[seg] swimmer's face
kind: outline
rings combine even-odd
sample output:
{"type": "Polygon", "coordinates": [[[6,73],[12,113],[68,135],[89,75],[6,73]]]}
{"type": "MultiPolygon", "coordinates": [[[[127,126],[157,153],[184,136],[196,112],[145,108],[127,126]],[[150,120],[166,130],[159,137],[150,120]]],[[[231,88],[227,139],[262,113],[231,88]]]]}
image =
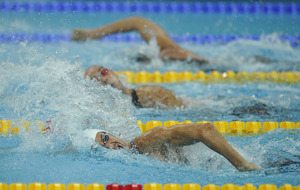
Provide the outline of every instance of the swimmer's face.
{"type": "Polygon", "coordinates": [[[108,74],[108,70],[102,66],[92,66],[88,68],[85,73],[85,77],[89,77],[91,79],[95,79],[101,82],[102,75],[103,76],[109,75],[108,74]]]}
{"type": "Polygon", "coordinates": [[[97,133],[95,140],[97,142],[102,146],[106,148],[115,149],[122,149],[126,147],[126,143],[123,141],[113,136],[112,135],[105,132],[101,132],[97,133]]]}
{"type": "Polygon", "coordinates": [[[113,87],[121,90],[121,89],[123,86],[119,79],[119,77],[111,70],[109,70],[105,68],[102,66],[92,66],[87,69],[85,73],[85,77],[87,77],[87,76],[91,79],[96,79],[102,85],[110,85],[113,87]]]}

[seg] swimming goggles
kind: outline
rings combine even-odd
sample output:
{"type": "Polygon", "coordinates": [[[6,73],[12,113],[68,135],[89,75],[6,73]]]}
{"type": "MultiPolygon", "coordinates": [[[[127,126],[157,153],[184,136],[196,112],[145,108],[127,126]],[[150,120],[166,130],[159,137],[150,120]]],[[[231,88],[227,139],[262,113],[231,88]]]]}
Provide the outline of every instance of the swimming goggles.
{"type": "Polygon", "coordinates": [[[105,147],[106,144],[109,140],[109,136],[107,132],[101,132],[101,139],[105,147]]]}
{"type": "Polygon", "coordinates": [[[104,69],[101,69],[101,71],[98,77],[101,78],[102,76],[106,76],[108,74],[108,70],[106,68],[102,68],[104,69]]]}

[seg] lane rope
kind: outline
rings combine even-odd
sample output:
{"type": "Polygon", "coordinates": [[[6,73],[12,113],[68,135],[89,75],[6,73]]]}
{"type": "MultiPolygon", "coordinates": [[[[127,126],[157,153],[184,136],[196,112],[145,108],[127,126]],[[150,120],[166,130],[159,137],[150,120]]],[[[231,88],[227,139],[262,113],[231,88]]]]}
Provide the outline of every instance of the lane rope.
{"type": "MultiPolygon", "coordinates": [[[[224,121],[203,121],[193,122],[188,120],[181,122],[172,120],[164,121],[165,122],[159,121],[148,121],[147,123],[143,123],[139,120],[137,120],[137,124],[139,127],[142,133],[146,132],[156,127],[161,126],[168,127],[179,124],[186,124],[195,123],[202,124],[209,123],[213,124],[220,133],[225,134],[223,133],[238,135],[243,135],[262,134],[266,132],[271,131],[278,128],[287,129],[300,129],[300,122],[284,121],[280,122],[270,121],[265,122],[251,121],[247,122],[241,121],[230,121],[232,122],[224,121]]],[[[51,122],[50,120],[45,123],[38,120],[30,122],[24,121],[20,121],[19,123],[15,123],[9,120],[0,120],[0,135],[19,134],[21,127],[28,132],[33,126],[37,126],[37,129],[44,133],[45,132],[51,132],[51,122]]]]}
{"type": "Polygon", "coordinates": [[[294,2],[272,2],[274,3],[268,2],[264,3],[254,2],[249,3],[245,2],[174,2],[142,2],[144,3],[136,2],[132,3],[128,2],[104,2],[106,1],[98,2],[58,2],[60,1],[52,2],[13,2],[5,1],[0,3],[0,11],[17,12],[62,12],[79,13],[102,12],[106,13],[113,12],[127,13],[125,12],[134,13],[182,13],[180,14],[188,13],[211,14],[273,14],[278,15],[282,14],[287,15],[296,15],[300,14],[300,3],[294,2]]]}
{"type": "MultiPolygon", "coordinates": [[[[300,122],[297,123],[289,121],[283,121],[279,123],[277,122],[271,121],[263,122],[263,123],[256,121],[245,122],[241,121],[233,121],[229,122],[225,121],[197,121],[199,122],[195,122],[195,123],[202,124],[209,123],[213,124],[220,133],[224,134],[245,135],[262,134],[266,132],[271,131],[277,128],[288,129],[299,129],[300,127],[300,122]]],[[[160,126],[168,127],[179,124],[187,124],[194,123],[194,122],[188,120],[181,122],[172,120],[161,122],[163,121],[149,121],[145,124],[138,120],[138,125],[140,128],[142,133],[146,132],[152,129],[153,128],[160,126]]]]}
{"type": "Polygon", "coordinates": [[[206,73],[203,71],[199,71],[196,73],[194,73],[187,71],[178,72],[174,71],[168,71],[163,74],[158,71],[151,73],[144,71],[137,72],[127,71],[123,71],[119,72],[114,72],[118,75],[126,76],[126,82],[133,84],[164,83],[175,83],[190,82],[195,81],[202,82],[206,84],[217,83],[241,83],[252,82],[256,83],[269,82],[281,83],[300,84],[300,72],[283,71],[281,73],[274,71],[268,73],[264,72],[256,72],[252,73],[246,72],[238,72],[236,73],[232,71],[228,71],[223,73],[219,73],[218,71],[213,71],[210,73],[206,73]]]}
{"type": "MultiPolygon", "coordinates": [[[[196,183],[181,184],[173,183],[165,184],[153,183],[143,184],[145,185],[137,184],[131,184],[123,185],[115,183],[110,184],[106,185],[97,183],[89,184],[86,185],[78,183],[67,184],[59,183],[48,184],[36,182],[38,183],[32,183],[28,184],[28,190],[37,190],[35,189],[44,190],[67,190],[65,189],[72,190],[78,190],[76,189],[85,190],[83,189],[92,190],[111,190],[115,189],[120,190],[175,190],[217,190],[239,190],[237,189],[254,190],[296,190],[298,187],[286,183],[281,186],[277,189],[277,185],[271,184],[262,184],[257,187],[250,183],[246,183],[242,186],[240,186],[230,183],[225,184],[220,186],[213,184],[209,184],[202,186],[196,183]]],[[[27,190],[27,184],[21,183],[13,183],[8,185],[0,182],[0,190],[27,190]]],[[[246,182],[246,178],[244,181],[246,182]]],[[[298,188],[299,190],[299,185],[298,188]]]]}
{"type": "MultiPolygon", "coordinates": [[[[240,40],[254,40],[252,41],[266,40],[274,43],[274,39],[268,39],[268,36],[260,35],[261,36],[253,35],[207,35],[195,34],[193,35],[169,35],[173,40],[179,43],[183,43],[206,44],[225,44],[233,41],[240,40]]],[[[0,43],[12,43],[27,42],[50,43],[67,42],[71,42],[70,38],[71,34],[60,34],[50,33],[46,34],[42,33],[0,33],[0,43]]],[[[143,40],[140,36],[133,34],[114,34],[97,40],[103,42],[107,41],[112,42],[140,42],[143,40]]],[[[277,40],[284,42],[289,42],[291,46],[295,47],[300,45],[300,36],[286,35],[280,35],[277,40]]]]}

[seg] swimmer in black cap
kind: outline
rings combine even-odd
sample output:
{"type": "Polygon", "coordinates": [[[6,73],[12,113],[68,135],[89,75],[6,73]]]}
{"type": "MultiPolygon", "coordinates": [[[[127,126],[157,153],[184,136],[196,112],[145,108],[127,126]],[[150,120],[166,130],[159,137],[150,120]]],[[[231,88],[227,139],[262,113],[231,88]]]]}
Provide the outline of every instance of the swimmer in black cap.
{"type": "Polygon", "coordinates": [[[130,89],[124,86],[117,75],[111,70],[109,70],[101,66],[95,65],[97,66],[92,66],[88,68],[85,72],[84,77],[88,77],[91,79],[95,79],[102,85],[109,85],[122,91],[123,94],[128,95],[132,97],[132,103],[138,108],[152,108],[167,109],[184,108],[186,107],[180,99],[176,97],[172,91],[160,86],[146,85],[137,87],[133,89],[130,89]]]}
{"type": "MultiPolygon", "coordinates": [[[[111,34],[128,32],[131,31],[137,31],[141,36],[147,43],[153,38],[156,38],[157,44],[160,48],[160,56],[164,61],[173,60],[185,60],[193,62],[197,62],[201,64],[208,63],[206,59],[194,53],[179,46],[176,42],[171,39],[163,29],[154,23],[144,18],[140,17],[131,17],[117,21],[105,26],[95,29],[74,29],[70,40],[79,41],[84,41],[87,39],[98,39],[106,36],[111,34]]],[[[149,58],[145,58],[145,60],[149,60],[149,58]]]]}
{"type": "Polygon", "coordinates": [[[228,161],[240,171],[260,170],[260,167],[252,163],[246,161],[226,140],[215,128],[211,123],[207,123],[205,124],[182,124],[169,127],[156,127],[138,136],[130,142],[119,139],[104,131],[92,129],[85,131],[88,137],[103,147],[114,149],[128,149],[139,153],[148,155],[148,156],[157,158],[162,161],[169,161],[173,159],[169,157],[169,151],[174,150],[173,152],[178,153],[179,158],[174,160],[180,160],[180,154],[182,151],[182,147],[192,145],[201,142],[214,151],[225,157],[228,161]]]}

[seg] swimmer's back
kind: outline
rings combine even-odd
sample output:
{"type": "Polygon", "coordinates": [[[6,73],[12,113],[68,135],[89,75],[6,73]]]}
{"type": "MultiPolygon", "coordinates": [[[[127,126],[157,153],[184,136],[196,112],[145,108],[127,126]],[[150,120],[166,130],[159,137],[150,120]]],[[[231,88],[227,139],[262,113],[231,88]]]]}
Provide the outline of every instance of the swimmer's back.
{"type": "Polygon", "coordinates": [[[144,108],[153,108],[166,109],[183,108],[185,107],[181,100],[174,95],[173,91],[172,91],[160,86],[153,86],[148,85],[144,86],[136,87],[135,89],[141,103],[144,108]]]}

